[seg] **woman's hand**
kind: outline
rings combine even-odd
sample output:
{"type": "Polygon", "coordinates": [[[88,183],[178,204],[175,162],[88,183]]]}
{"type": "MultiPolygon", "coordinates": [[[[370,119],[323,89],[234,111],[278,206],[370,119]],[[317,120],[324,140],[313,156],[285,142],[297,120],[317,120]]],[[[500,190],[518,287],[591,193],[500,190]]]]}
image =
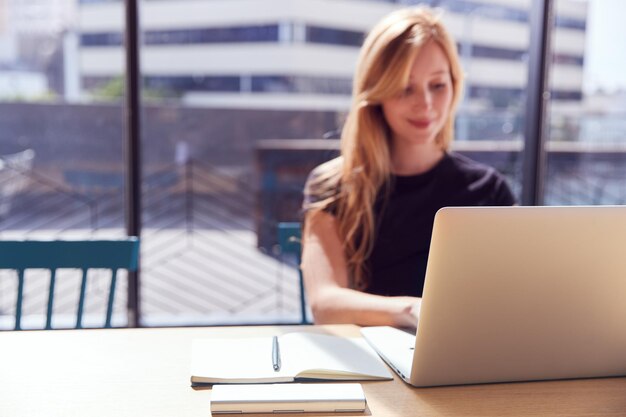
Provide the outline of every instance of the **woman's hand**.
{"type": "Polygon", "coordinates": [[[411,297],[396,297],[407,304],[406,306],[396,318],[398,327],[404,327],[417,328],[417,324],[419,320],[419,315],[421,304],[421,298],[411,297]]]}

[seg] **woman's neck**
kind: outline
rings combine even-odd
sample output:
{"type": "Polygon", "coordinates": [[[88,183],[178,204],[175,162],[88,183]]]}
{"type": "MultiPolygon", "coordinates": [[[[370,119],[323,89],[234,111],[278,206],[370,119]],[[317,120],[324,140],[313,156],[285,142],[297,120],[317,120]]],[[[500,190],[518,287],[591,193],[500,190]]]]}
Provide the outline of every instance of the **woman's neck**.
{"type": "Polygon", "coordinates": [[[445,153],[438,144],[433,141],[425,144],[401,144],[400,146],[394,145],[391,151],[391,170],[393,174],[404,176],[423,174],[431,169],[444,157],[445,153]]]}

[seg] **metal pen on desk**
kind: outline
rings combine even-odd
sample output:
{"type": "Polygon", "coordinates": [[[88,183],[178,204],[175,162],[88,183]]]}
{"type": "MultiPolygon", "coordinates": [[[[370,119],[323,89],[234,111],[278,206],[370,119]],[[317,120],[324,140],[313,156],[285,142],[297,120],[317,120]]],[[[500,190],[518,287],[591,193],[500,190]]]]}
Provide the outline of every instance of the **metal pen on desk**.
{"type": "Polygon", "coordinates": [[[273,336],[272,345],[272,358],[273,368],[276,372],[280,371],[281,365],[280,351],[279,347],[278,338],[277,336],[273,336]]]}

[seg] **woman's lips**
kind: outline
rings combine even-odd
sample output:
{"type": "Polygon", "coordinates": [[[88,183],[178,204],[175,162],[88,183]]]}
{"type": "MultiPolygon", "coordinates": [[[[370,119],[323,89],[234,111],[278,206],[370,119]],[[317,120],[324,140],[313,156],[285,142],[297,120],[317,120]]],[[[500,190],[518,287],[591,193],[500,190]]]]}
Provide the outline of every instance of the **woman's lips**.
{"type": "Polygon", "coordinates": [[[420,129],[424,129],[429,127],[432,122],[430,119],[419,119],[417,120],[409,119],[408,122],[415,127],[420,129]]]}

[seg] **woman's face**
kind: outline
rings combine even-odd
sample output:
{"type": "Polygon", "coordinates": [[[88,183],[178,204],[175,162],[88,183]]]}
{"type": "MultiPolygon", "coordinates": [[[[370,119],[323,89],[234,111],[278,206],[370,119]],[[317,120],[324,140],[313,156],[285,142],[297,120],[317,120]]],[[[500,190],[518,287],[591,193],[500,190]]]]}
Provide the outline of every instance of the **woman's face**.
{"type": "Polygon", "coordinates": [[[399,95],[382,101],[382,107],[384,116],[392,131],[392,140],[394,145],[405,144],[423,144],[434,143],[436,136],[441,130],[449,116],[453,95],[453,89],[448,59],[442,48],[435,42],[431,40],[424,44],[412,64],[410,72],[409,83],[399,95]]]}

